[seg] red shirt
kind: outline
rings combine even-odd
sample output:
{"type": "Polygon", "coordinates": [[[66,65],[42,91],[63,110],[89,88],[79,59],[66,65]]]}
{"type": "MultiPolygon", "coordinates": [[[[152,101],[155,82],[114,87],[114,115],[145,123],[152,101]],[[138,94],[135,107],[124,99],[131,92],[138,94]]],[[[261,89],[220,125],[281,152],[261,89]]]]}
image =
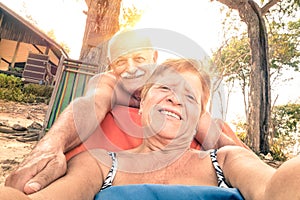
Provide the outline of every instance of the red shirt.
{"type": "MultiPolygon", "coordinates": [[[[143,134],[141,126],[141,119],[137,108],[128,107],[124,106],[116,106],[112,111],[108,113],[102,123],[97,128],[93,134],[83,143],[66,154],[67,161],[68,160],[77,154],[88,149],[92,149],[99,148],[114,152],[124,150],[135,148],[141,144],[143,139],[143,134]]],[[[201,145],[194,139],[191,144],[191,148],[197,149],[201,149],[201,145]]]]}

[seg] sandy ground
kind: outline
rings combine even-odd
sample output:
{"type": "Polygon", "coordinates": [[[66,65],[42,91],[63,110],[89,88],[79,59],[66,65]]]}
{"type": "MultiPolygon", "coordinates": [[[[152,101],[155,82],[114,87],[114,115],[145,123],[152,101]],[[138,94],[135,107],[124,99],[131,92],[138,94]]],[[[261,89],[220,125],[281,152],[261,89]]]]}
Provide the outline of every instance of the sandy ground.
{"type": "MultiPolygon", "coordinates": [[[[11,102],[0,100],[0,127],[10,129],[16,124],[24,127],[28,127],[34,122],[38,123],[42,125],[47,111],[47,104],[28,104],[11,102]]],[[[3,185],[6,177],[24,158],[32,149],[36,143],[36,141],[25,142],[21,142],[16,139],[16,137],[12,137],[13,133],[8,133],[0,132],[0,186],[3,185]]],[[[27,134],[27,131],[19,133],[27,134]]]]}

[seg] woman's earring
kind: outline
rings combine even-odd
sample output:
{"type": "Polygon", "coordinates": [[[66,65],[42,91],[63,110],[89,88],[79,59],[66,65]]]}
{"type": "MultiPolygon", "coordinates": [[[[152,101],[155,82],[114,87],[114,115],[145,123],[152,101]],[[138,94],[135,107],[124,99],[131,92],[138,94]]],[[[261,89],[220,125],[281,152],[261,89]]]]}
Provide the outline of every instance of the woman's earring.
{"type": "Polygon", "coordinates": [[[138,114],[139,115],[143,114],[142,113],[141,109],[139,109],[138,114]]]}

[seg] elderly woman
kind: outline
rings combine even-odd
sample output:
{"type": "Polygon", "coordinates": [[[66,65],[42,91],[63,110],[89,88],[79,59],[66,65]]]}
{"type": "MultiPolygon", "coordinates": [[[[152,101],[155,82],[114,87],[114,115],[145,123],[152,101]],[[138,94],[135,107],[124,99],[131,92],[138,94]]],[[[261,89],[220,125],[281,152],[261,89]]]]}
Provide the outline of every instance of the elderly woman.
{"type": "Polygon", "coordinates": [[[1,199],[8,199],[12,196],[16,199],[132,199],[160,199],[165,198],[188,199],[244,199],[274,199],[280,195],[292,195],[296,198],[297,193],[295,181],[298,176],[290,176],[290,180],[285,183],[284,187],[279,187],[278,180],[290,175],[289,169],[297,169],[299,161],[295,160],[277,171],[264,163],[254,154],[244,148],[229,146],[218,150],[202,151],[190,149],[190,144],[196,131],[199,116],[204,113],[209,99],[210,88],[209,77],[202,69],[200,63],[194,60],[180,59],[167,61],[158,67],[143,90],[140,111],[144,133],[144,139],[142,144],[134,149],[118,152],[109,152],[99,149],[95,149],[77,155],[68,162],[68,171],[66,175],[35,194],[27,196],[20,192],[9,188],[1,188],[0,193],[1,199]],[[275,197],[271,195],[279,191],[278,188],[282,189],[275,197]],[[286,191],[289,186],[293,187],[286,191]]]}

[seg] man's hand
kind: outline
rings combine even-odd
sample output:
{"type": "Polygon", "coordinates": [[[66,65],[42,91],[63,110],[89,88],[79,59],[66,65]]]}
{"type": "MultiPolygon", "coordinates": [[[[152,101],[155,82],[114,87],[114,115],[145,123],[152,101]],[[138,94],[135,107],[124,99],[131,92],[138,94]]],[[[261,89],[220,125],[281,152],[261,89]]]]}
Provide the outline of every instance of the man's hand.
{"type": "Polygon", "coordinates": [[[78,98],[70,104],[58,118],[49,131],[28,156],[18,167],[18,168],[7,177],[5,185],[15,188],[28,194],[34,193],[45,187],[55,180],[66,174],[67,165],[64,153],[75,147],[85,140],[93,131],[96,126],[102,121],[114,102],[113,98],[115,86],[117,82],[118,76],[110,72],[108,72],[95,77],[90,83],[89,87],[90,87],[85,97],[78,98]]]}
{"type": "Polygon", "coordinates": [[[210,114],[207,112],[200,117],[198,124],[198,128],[197,133],[195,137],[205,150],[215,148],[220,148],[227,145],[235,145],[243,147],[247,149],[249,149],[235,134],[228,124],[224,122],[224,121],[220,119],[216,119],[212,118],[210,114]]]}
{"type": "Polygon", "coordinates": [[[61,148],[57,149],[56,147],[52,148],[50,144],[44,140],[41,140],[39,144],[35,148],[18,167],[18,168],[9,175],[6,180],[5,185],[15,188],[27,194],[33,193],[45,187],[58,178],[62,176],[66,173],[67,166],[65,156],[61,148]]]}

